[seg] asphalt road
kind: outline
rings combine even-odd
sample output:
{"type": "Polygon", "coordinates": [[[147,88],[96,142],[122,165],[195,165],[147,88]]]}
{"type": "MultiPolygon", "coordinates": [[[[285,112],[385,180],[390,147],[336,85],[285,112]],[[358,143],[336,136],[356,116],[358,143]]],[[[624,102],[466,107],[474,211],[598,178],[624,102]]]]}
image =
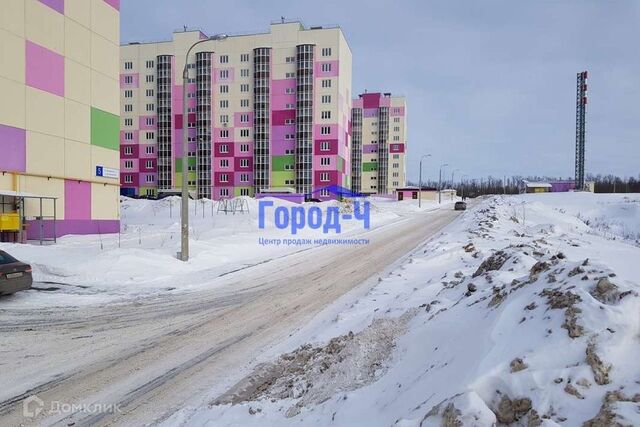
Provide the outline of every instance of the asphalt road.
{"type": "Polygon", "coordinates": [[[457,216],[458,212],[446,209],[422,214],[370,231],[363,235],[371,241],[368,245],[317,247],[217,278],[201,278],[208,284],[196,291],[164,295],[104,306],[84,306],[38,310],[3,310],[0,315],[0,426],[32,425],[144,425],[163,420],[181,407],[199,402],[202,397],[233,383],[262,350],[286,338],[332,302],[379,272],[437,233],[457,216]],[[44,403],[32,402],[28,409],[42,409],[36,417],[24,417],[22,401],[35,394],[44,403]]]}

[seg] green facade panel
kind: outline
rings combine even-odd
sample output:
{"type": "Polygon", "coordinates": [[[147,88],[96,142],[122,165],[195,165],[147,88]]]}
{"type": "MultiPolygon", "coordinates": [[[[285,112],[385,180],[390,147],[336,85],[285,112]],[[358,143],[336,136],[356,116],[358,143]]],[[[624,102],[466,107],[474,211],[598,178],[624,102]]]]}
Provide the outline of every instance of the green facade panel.
{"type": "Polygon", "coordinates": [[[295,182],[295,171],[282,171],[278,172],[274,171],[271,177],[271,187],[279,187],[292,186],[292,184],[286,184],[286,180],[291,180],[295,182]]]}
{"type": "Polygon", "coordinates": [[[294,155],[286,155],[282,156],[272,156],[272,171],[289,171],[284,167],[287,165],[293,166],[295,163],[294,155]]]}
{"type": "Polygon", "coordinates": [[[93,107],[91,109],[91,144],[109,149],[119,151],[119,143],[120,121],[118,116],[101,110],[93,107]]]}
{"type": "Polygon", "coordinates": [[[362,162],[362,167],[363,171],[368,172],[377,170],[378,163],[376,162],[364,162],[363,164],[362,162]]]}

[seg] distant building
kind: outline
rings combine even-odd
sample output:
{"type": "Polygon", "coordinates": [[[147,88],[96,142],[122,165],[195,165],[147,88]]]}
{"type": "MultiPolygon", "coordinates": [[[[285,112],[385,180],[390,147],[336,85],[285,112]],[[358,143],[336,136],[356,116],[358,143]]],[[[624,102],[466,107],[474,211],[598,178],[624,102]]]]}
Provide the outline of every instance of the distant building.
{"type": "Polygon", "coordinates": [[[559,181],[550,181],[551,188],[550,192],[564,192],[573,191],[576,189],[576,185],[574,180],[561,180],[559,181]]]}
{"type": "Polygon", "coordinates": [[[422,187],[422,191],[416,186],[412,186],[410,187],[406,187],[398,188],[395,190],[397,201],[410,200],[418,200],[420,192],[422,193],[421,198],[423,200],[437,200],[437,189],[432,187],[422,187]]]}
{"type": "Polygon", "coordinates": [[[395,190],[406,186],[406,102],[404,97],[393,96],[389,93],[364,93],[353,101],[352,115],[351,182],[351,187],[354,192],[369,194],[394,194],[395,190]]]}
{"type": "Polygon", "coordinates": [[[522,180],[520,187],[520,193],[541,193],[550,192],[552,187],[551,183],[545,182],[533,182],[522,180]]]}

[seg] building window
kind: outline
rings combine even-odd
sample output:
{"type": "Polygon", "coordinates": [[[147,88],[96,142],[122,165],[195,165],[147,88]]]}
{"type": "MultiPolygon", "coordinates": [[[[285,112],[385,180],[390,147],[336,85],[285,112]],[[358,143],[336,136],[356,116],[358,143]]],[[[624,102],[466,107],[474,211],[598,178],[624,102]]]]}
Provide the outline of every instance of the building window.
{"type": "Polygon", "coordinates": [[[219,193],[221,197],[228,197],[229,195],[229,189],[225,189],[220,189],[219,193]]]}
{"type": "Polygon", "coordinates": [[[219,61],[221,64],[225,64],[229,62],[229,56],[227,55],[222,55],[219,57],[219,61]]]}
{"type": "Polygon", "coordinates": [[[227,124],[229,121],[229,116],[227,115],[220,115],[220,122],[223,124],[227,124]]]}
{"type": "Polygon", "coordinates": [[[249,144],[241,144],[240,147],[240,152],[245,153],[249,152],[249,144]]]}
{"type": "Polygon", "coordinates": [[[154,104],[150,103],[148,104],[146,104],[146,111],[151,112],[152,112],[156,109],[155,108],[154,104]]]}
{"type": "Polygon", "coordinates": [[[293,149],[285,149],[285,155],[291,155],[295,154],[295,150],[293,149]]]}
{"type": "Polygon", "coordinates": [[[249,189],[245,188],[241,188],[240,191],[240,196],[249,196],[249,189]]]}
{"type": "Polygon", "coordinates": [[[243,123],[249,123],[249,114],[241,114],[240,117],[240,122],[243,123]]]}
{"type": "Polygon", "coordinates": [[[125,132],[124,137],[125,140],[128,141],[132,141],[133,139],[133,132],[125,132]]]}
{"type": "Polygon", "coordinates": [[[133,147],[129,146],[125,146],[124,149],[124,155],[133,155],[133,147]]]}
{"type": "Polygon", "coordinates": [[[285,119],[285,125],[291,125],[295,124],[295,119],[291,119],[291,118],[289,119],[285,119]]]}
{"type": "Polygon", "coordinates": [[[331,117],[331,112],[329,111],[322,111],[321,114],[321,118],[324,119],[330,119],[331,117]]]}
{"type": "Polygon", "coordinates": [[[153,161],[151,160],[147,160],[145,163],[146,170],[147,169],[153,169],[153,161]]]}
{"type": "Polygon", "coordinates": [[[294,140],[295,138],[295,134],[285,134],[285,140],[294,140]]]}
{"type": "Polygon", "coordinates": [[[241,62],[249,62],[250,58],[250,55],[247,53],[243,54],[241,54],[240,59],[241,62]]]}
{"type": "Polygon", "coordinates": [[[400,141],[400,137],[397,135],[396,134],[393,138],[394,141],[400,141]]]}
{"type": "Polygon", "coordinates": [[[228,174],[224,173],[225,174],[220,174],[220,182],[227,183],[229,179],[228,174]]]}
{"type": "Polygon", "coordinates": [[[196,123],[191,121],[189,123],[188,121],[187,127],[190,128],[194,128],[196,127],[196,123]]]}
{"type": "Polygon", "coordinates": [[[325,104],[330,104],[331,102],[331,95],[322,95],[321,100],[322,103],[325,104]]]}
{"type": "Polygon", "coordinates": [[[295,57],[286,57],[285,61],[287,62],[285,63],[295,63],[295,57]]]}
{"type": "MultiPolygon", "coordinates": [[[[155,177],[152,175],[147,175],[146,178],[146,183],[154,183],[155,181],[155,177]]],[[[147,194],[149,194],[148,192],[147,194]]]]}
{"type": "Polygon", "coordinates": [[[146,154],[154,154],[155,151],[154,146],[146,146],[146,154]]]}
{"type": "Polygon", "coordinates": [[[330,165],[330,158],[328,157],[322,157],[321,160],[321,165],[326,166],[330,165]]]}
{"type": "Polygon", "coordinates": [[[322,172],[320,175],[320,181],[323,182],[328,182],[329,180],[329,173],[325,172],[322,172]]]}
{"type": "Polygon", "coordinates": [[[249,167],[249,159],[245,158],[241,158],[243,159],[240,159],[240,167],[244,168],[249,167]]]}
{"type": "Polygon", "coordinates": [[[149,69],[153,69],[154,67],[154,62],[153,60],[150,60],[146,61],[146,68],[149,69]]]}
{"type": "Polygon", "coordinates": [[[329,135],[331,132],[331,127],[329,126],[322,126],[321,129],[321,135],[329,135]]]}
{"type": "Polygon", "coordinates": [[[241,84],[240,89],[241,92],[249,92],[249,84],[241,84]]]}
{"type": "Polygon", "coordinates": [[[249,99],[241,99],[241,107],[249,107],[249,101],[250,103],[249,99]]]}
{"type": "Polygon", "coordinates": [[[330,142],[326,141],[322,141],[320,145],[320,150],[323,151],[329,151],[330,149],[330,142]]]}
{"type": "Polygon", "coordinates": [[[226,144],[223,144],[219,145],[219,153],[221,154],[225,154],[229,152],[229,146],[226,144]]]}
{"type": "Polygon", "coordinates": [[[133,68],[133,62],[129,61],[128,61],[124,63],[124,69],[127,70],[132,70],[133,68]]]}
{"type": "Polygon", "coordinates": [[[322,79],[322,87],[325,88],[331,88],[332,86],[332,81],[329,79],[322,79]]]}
{"type": "Polygon", "coordinates": [[[154,81],[154,75],[146,75],[146,82],[149,83],[153,83],[154,81]]]}
{"type": "Polygon", "coordinates": [[[249,129],[241,129],[240,132],[240,136],[243,137],[249,137],[249,129]]]}
{"type": "Polygon", "coordinates": [[[124,120],[124,125],[127,126],[133,126],[133,119],[131,118],[127,118],[125,119],[124,120]]]}
{"type": "Polygon", "coordinates": [[[227,129],[224,129],[220,130],[220,138],[229,138],[229,130],[227,129]]]}
{"type": "Polygon", "coordinates": [[[227,159],[221,159],[220,162],[220,167],[225,167],[223,168],[229,167],[229,160],[227,159]]]}
{"type": "Polygon", "coordinates": [[[220,106],[220,108],[228,108],[229,106],[229,101],[227,100],[220,100],[219,104],[220,106]]]}
{"type": "Polygon", "coordinates": [[[133,96],[133,91],[131,90],[125,90],[124,95],[125,98],[132,98],[133,96]]]}
{"type": "Polygon", "coordinates": [[[332,64],[330,63],[322,63],[321,68],[322,71],[325,72],[330,72],[332,69],[332,64]]]}
{"type": "Polygon", "coordinates": [[[146,96],[149,97],[153,97],[154,95],[154,89],[147,89],[146,92],[146,96]]]}
{"type": "Polygon", "coordinates": [[[241,69],[241,77],[249,77],[250,75],[250,70],[248,69],[241,69]]]}
{"type": "Polygon", "coordinates": [[[124,77],[124,83],[129,85],[133,83],[133,76],[132,76],[129,75],[124,77]]]}
{"type": "Polygon", "coordinates": [[[293,94],[295,93],[295,89],[293,88],[285,88],[285,94],[293,94]]]}
{"type": "Polygon", "coordinates": [[[229,77],[229,70],[219,70],[219,75],[220,79],[228,79],[229,77]]]}
{"type": "Polygon", "coordinates": [[[155,118],[151,117],[147,117],[145,121],[147,126],[154,126],[155,124],[155,118]]]}
{"type": "Polygon", "coordinates": [[[229,92],[229,86],[227,85],[221,85],[219,88],[219,92],[221,93],[225,93],[225,94],[229,92]]]}
{"type": "Polygon", "coordinates": [[[125,169],[133,169],[133,161],[131,160],[126,160],[124,164],[125,169]]]}
{"type": "Polygon", "coordinates": [[[295,104],[289,103],[288,102],[285,106],[286,109],[295,109],[295,104]]]}
{"type": "Polygon", "coordinates": [[[155,139],[155,135],[154,132],[146,132],[146,139],[149,140],[153,140],[155,139]]]}
{"type": "Polygon", "coordinates": [[[285,75],[287,79],[291,79],[296,78],[296,73],[292,72],[287,72],[285,75]]]}
{"type": "Polygon", "coordinates": [[[249,182],[249,174],[244,173],[240,175],[240,182],[249,182]]]}
{"type": "Polygon", "coordinates": [[[131,175],[125,175],[124,178],[124,182],[128,184],[129,184],[133,183],[133,179],[131,175]]]}
{"type": "Polygon", "coordinates": [[[323,57],[326,57],[331,56],[332,52],[332,48],[322,48],[322,49],[321,53],[323,57]]]}

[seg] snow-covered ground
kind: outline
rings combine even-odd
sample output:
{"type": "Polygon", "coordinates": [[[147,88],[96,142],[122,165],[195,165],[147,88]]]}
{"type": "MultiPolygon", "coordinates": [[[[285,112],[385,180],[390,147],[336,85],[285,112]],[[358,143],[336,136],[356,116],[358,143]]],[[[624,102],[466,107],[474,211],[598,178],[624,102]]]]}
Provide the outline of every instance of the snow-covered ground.
{"type": "MultiPolygon", "coordinates": [[[[180,245],[180,198],[172,197],[160,201],[123,199],[121,207],[121,235],[65,236],[55,245],[21,245],[0,243],[0,249],[7,251],[22,261],[32,264],[36,289],[1,298],[2,308],[18,307],[44,307],[102,303],[119,300],[144,297],[165,292],[179,292],[205,286],[217,276],[298,251],[308,249],[311,245],[260,245],[259,238],[343,238],[364,233],[362,222],[356,219],[341,221],[342,232],[325,234],[307,227],[293,236],[288,229],[278,230],[273,223],[273,210],[279,206],[300,206],[274,198],[274,207],[267,210],[266,228],[258,229],[258,200],[246,198],[248,213],[226,214],[218,211],[217,201],[190,201],[191,258],[187,263],[177,260],[176,255],[180,245]]],[[[444,208],[450,209],[451,201],[439,205],[425,200],[419,209],[416,201],[397,201],[381,198],[370,198],[371,229],[390,224],[422,211],[444,208]]],[[[325,213],[328,207],[339,205],[335,201],[317,204],[325,213]]],[[[306,209],[314,204],[306,203],[306,209]]]]}
{"type": "Polygon", "coordinates": [[[640,425],[640,248],[636,245],[640,214],[640,196],[567,193],[487,198],[464,214],[460,219],[402,261],[389,274],[341,298],[291,338],[265,353],[247,376],[225,394],[205,399],[205,404],[183,409],[166,421],[166,425],[257,426],[426,426],[430,425],[465,426],[504,424],[530,426],[547,425],[587,426],[640,425]]]}

